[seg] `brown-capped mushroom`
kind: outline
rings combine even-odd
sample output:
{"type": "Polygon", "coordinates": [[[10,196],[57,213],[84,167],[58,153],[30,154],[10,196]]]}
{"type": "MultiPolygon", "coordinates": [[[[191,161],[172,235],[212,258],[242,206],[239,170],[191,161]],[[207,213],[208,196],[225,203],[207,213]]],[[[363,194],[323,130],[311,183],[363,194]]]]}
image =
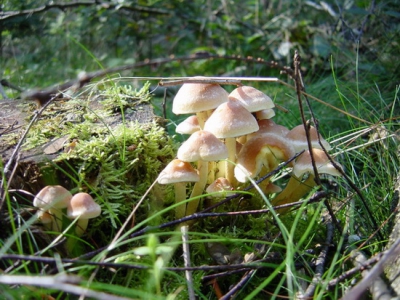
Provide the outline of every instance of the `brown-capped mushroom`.
{"type": "Polygon", "coordinates": [[[81,192],[74,195],[71,200],[68,206],[67,210],[67,214],[68,218],[72,219],[79,218],[76,224],[75,232],[78,237],[83,235],[86,230],[88,224],[88,220],[97,217],[101,214],[101,208],[88,193],[81,192]]]}
{"type": "MultiPolygon", "coordinates": [[[[296,153],[300,152],[303,150],[309,150],[308,147],[307,137],[305,129],[303,124],[300,124],[289,131],[286,136],[291,141],[296,153]]],[[[319,135],[315,127],[311,126],[310,125],[309,132],[311,143],[313,148],[321,149],[318,139],[318,136],[321,142],[321,143],[327,151],[331,150],[332,148],[328,142],[319,135]]]]}
{"type": "Polygon", "coordinates": [[[196,113],[200,128],[203,129],[205,121],[208,117],[207,111],[211,110],[223,103],[228,101],[228,94],[219,84],[191,83],[184,83],[178,91],[173,101],[172,113],[177,114],[187,114],[196,113]]]}
{"type": "MultiPolygon", "coordinates": [[[[215,161],[224,159],[228,157],[228,151],[225,145],[216,137],[211,133],[203,129],[192,134],[187,141],[184,142],[178,150],[177,157],[183,161],[192,162],[197,162],[197,168],[199,172],[200,179],[194,186],[190,198],[199,197],[203,193],[207,182],[208,174],[208,161],[215,161]]],[[[200,199],[197,198],[188,203],[187,208],[187,214],[191,214],[196,212],[200,199]]]]}
{"type": "Polygon", "coordinates": [[[229,101],[218,106],[205,123],[204,129],[214,134],[218,138],[224,139],[228,150],[228,159],[225,165],[225,172],[224,176],[235,186],[234,168],[234,164],[236,161],[236,138],[257,131],[259,128],[256,120],[253,115],[236,100],[229,100],[229,101]]]}
{"type": "Polygon", "coordinates": [[[68,206],[70,201],[72,197],[71,193],[63,187],[59,185],[50,185],[43,188],[35,197],[33,201],[33,206],[46,210],[52,215],[54,219],[52,223],[52,230],[59,232],[62,230],[62,222],[63,214],[62,210],[68,206]]]}
{"type": "MultiPolygon", "coordinates": [[[[283,191],[276,196],[270,203],[274,206],[297,202],[316,185],[315,178],[310,152],[307,150],[298,157],[294,164],[292,175],[283,191]],[[303,183],[302,180],[303,174],[309,174],[309,176],[303,183]]],[[[334,176],[341,176],[341,174],[331,162],[325,152],[320,149],[314,148],[312,149],[316,167],[319,174],[326,174],[334,176]]],[[[289,208],[283,208],[276,211],[282,214],[288,211],[289,208]]],[[[341,166],[336,163],[339,167],[341,166]]]]}
{"type": "MultiPolygon", "coordinates": [[[[161,172],[158,177],[157,182],[160,184],[174,184],[175,202],[178,203],[184,201],[186,198],[186,184],[189,182],[198,182],[200,178],[198,172],[192,167],[190,163],[177,159],[173,159],[161,172]]],[[[178,205],[175,210],[175,214],[177,219],[184,217],[186,214],[186,204],[178,205]]]]}

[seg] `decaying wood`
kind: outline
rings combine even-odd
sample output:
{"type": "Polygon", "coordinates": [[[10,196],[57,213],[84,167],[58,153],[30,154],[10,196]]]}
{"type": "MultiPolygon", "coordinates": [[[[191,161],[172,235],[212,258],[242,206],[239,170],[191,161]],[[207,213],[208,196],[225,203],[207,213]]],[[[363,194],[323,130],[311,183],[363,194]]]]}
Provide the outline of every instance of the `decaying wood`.
{"type": "MultiPolygon", "coordinates": [[[[56,138],[48,142],[33,149],[27,150],[23,148],[19,151],[18,165],[15,173],[12,179],[10,188],[25,189],[29,191],[35,191],[37,187],[43,185],[42,179],[46,174],[47,170],[46,166],[59,155],[65,151],[67,145],[71,142],[69,136],[56,138]]],[[[7,163],[19,139],[25,131],[35,111],[36,107],[33,103],[28,103],[16,100],[14,101],[0,101],[0,152],[3,165],[7,163]]],[[[107,126],[112,129],[123,123],[123,118],[125,122],[136,121],[143,124],[151,122],[158,118],[154,114],[151,104],[146,103],[135,105],[135,109],[131,109],[124,111],[124,119],[119,111],[117,111],[111,115],[95,122],[93,126],[107,126]]],[[[69,117],[70,109],[65,109],[65,103],[61,99],[51,104],[48,110],[58,114],[62,113],[69,117]]],[[[104,109],[103,105],[100,97],[94,97],[87,105],[91,110],[98,111],[104,109]]],[[[59,181],[64,181],[61,174],[57,174],[59,181]]],[[[66,185],[68,181],[65,177],[66,185]]]]}

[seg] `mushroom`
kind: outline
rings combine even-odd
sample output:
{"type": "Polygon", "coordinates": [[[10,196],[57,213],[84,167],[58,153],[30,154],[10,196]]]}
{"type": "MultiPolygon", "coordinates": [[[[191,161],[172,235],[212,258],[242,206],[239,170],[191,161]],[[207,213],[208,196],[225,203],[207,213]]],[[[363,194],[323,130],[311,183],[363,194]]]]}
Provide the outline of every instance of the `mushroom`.
{"type": "Polygon", "coordinates": [[[63,187],[59,185],[50,185],[43,188],[35,197],[33,201],[33,206],[46,210],[52,215],[54,219],[52,223],[52,230],[59,232],[62,230],[62,218],[63,216],[62,209],[67,207],[72,197],[71,193],[63,187]]]}
{"type": "Polygon", "coordinates": [[[259,129],[257,122],[250,112],[245,108],[236,100],[229,100],[229,101],[218,106],[205,123],[204,130],[211,132],[218,138],[224,138],[228,151],[228,159],[225,165],[225,172],[224,176],[235,186],[234,168],[234,164],[236,161],[236,138],[256,131],[259,129]]]}
{"type": "Polygon", "coordinates": [[[211,197],[225,197],[230,195],[234,193],[232,190],[233,190],[233,188],[230,183],[227,179],[223,177],[219,177],[212,183],[207,187],[206,192],[212,194],[211,197]]]}
{"type": "MultiPolygon", "coordinates": [[[[178,150],[177,157],[183,161],[192,162],[197,161],[197,168],[199,172],[200,179],[194,186],[190,198],[193,198],[201,195],[205,188],[208,176],[208,161],[215,161],[224,159],[228,157],[228,151],[225,145],[216,137],[211,133],[202,129],[192,134],[187,141],[184,142],[178,150]]],[[[187,215],[196,212],[198,205],[200,199],[195,199],[188,203],[187,210],[187,215]]],[[[215,170],[211,170],[211,172],[215,172],[215,170]]]]}
{"type": "Polygon", "coordinates": [[[257,119],[258,120],[270,119],[275,116],[275,112],[272,108],[270,109],[266,109],[259,111],[258,110],[255,114],[257,119]]]}
{"type": "MultiPolygon", "coordinates": [[[[312,189],[312,188],[316,186],[314,172],[310,152],[307,150],[298,157],[294,164],[292,175],[284,190],[271,201],[271,204],[275,206],[296,202],[312,189]],[[303,175],[309,173],[309,176],[303,183],[302,180],[303,175]]],[[[340,176],[341,174],[331,162],[325,152],[321,149],[313,148],[313,155],[318,173],[323,174],[328,174],[334,176],[340,176]]],[[[277,210],[280,214],[287,212],[289,208],[283,208],[278,210],[277,210]]]]}
{"type": "MultiPolygon", "coordinates": [[[[300,152],[303,150],[309,150],[308,147],[307,137],[305,129],[303,124],[300,124],[289,131],[286,136],[291,141],[296,153],[300,152]]],[[[320,136],[317,131],[315,127],[311,126],[310,125],[309,132],[311,143],[313,148],[321,149],[318,139],[318,135],[322,144],[327,151],[331,150],[332,148],[327,141],[320,136]]]]}
{"type": "Polygon", "coordinates": [[[184,83],[177,93],[173,101],[172,113],[177,114],[183,114],[196,113],[199,125],[203,129],[205,121],[208,117],[207,111],[215,108],[221,104],[228,101],[228,93],[220,85],[216,84],[190,83],[184,83]]]}
{"type": "Polygon", "coordinates": [[[78,237],[82,236],[86,229],[88,224],[88,220],[99,216],[101,212],[101,208],[99,204],[96,203],[91,196],[87,193],[82,192],[74,195],[71,200],[68,206],[67,210],[67,214],[68,218],[72,219],[79,218],[76,225],[75,232],[78,237]]]}
{"type": "Polygon", "coordinates": [[[250,112],[255,112],[274,108],[275,106],[271,98],[259,90],[253,87],[249,86],[240,86],[232,91],[229,95],[229,99],[231,100],[233,99],[239,101],[242,106],[246,108],[250,112]]]}
{"type": "Polygon", "coordinates": [[[49,231],[52,230],[53,216],[47,211],[40,209],[39,209],[36,214],[37,218],[43,225],[45,229],[49,231]]]}
{"type": "Polygon", "coordinates": [[[248,177],[253,178],[257,176],[261,171],[263,166],[267,172],[272,170],[278,166],[279,162],[287,160],[294,155],[294,151],[289,141],[283,137],[273,133],[265,133],[263,134],[256,135],[248,140],[243,146],[238,155],[236,167],[234,169],[235,178],[240,182],[247,182],[248,177]]]}
{"type": "Polygon", "coordinates": [[[258,120],[259,130],[255,132],[248,135],[247,134],[247,139],[249,139],[257,135],[267,133],[271,133],[284,137],[289,133],[289,129],[282,125],[277,124],[272,120],[268,119],[258,120]]]}
{"type": "MultiPolygon", "coordinates": [[[[184,201],[186,198],[186,184],[189,182],[198,182],[200,178],[198,172],[192,167],[190,163],[177,159],[175,159],[169,163],[159,175],[157,180],[159,184],[174,184],[175,198],[175,202],[178,203],[184,201]]],[[[185,216],[186,212],[186,203],[184,206],[183,204],[176,207],[175,212],[176,218],[181,218],[185,216]]]]}
{"type": "Polygon", "coordinates": [[[178,133],[183,134],[192,134],[197,131],[201,129],[200,128],[198,121],[197,116],[194,115],[187,118],[183,121],[177,126],[175,131],[178,133]]]}

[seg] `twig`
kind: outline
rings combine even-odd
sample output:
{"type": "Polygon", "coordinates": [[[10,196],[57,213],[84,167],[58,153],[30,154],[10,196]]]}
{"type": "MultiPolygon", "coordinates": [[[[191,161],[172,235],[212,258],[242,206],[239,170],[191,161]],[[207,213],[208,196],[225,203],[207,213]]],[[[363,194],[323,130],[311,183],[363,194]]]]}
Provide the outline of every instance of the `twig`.
{"type": "MultiPolygon", "coordinates": [[[[184,264],[185,268],[190,268],[191,266],[190,257],[190,253],[188,241],[188,227],[189,226],[185,225],[181,227],[182,239],[182,246],[183,252],[184,264]]],[[[185,277],[187,281],[187,285],[189,297],[189,300],[195,300],[196,298],[193,286],[193,280],[192,273],[190,270],[186,270],[185,273],[185,277]]]]}
{"type": "MultiPolygon", "coordinates": [[[[0,260],[10,260],[39,262],[39,263],[56,265],[58,261],[61,261],[65,267],[76,265],[87,265],[105,268],[109,267],[116,269],[126,269],[147,270],[153,268],[153,266],[140,264],[124,263],[101,262],[95,261],[84,260],[63,258],[57,259],[53,257],[47,257],[31,255],[5,254],[0,256],[0,260]]],[[[245,271],[253,269],[260,269],[269,268],[272,266],[264,264],[267,262],[277,262],[276,257],[270,257],[253,261],[251,263],[247,263],[224,265],[208,265],[185,267],[164,267],[163,269],[174,272],[197,271],[215,271],[238,270],[245,271]]]]}
{"type": "Polygon", "coordinates": [[[302,295],[298,298],[303,299],[312,298],[313,296],[318,283],[320,283],[322,276],[324,272],[325,261],[326,261],[329,248],[332,242],[334,228],[332,223],[328,222],[326,226],[327,228],[327,235],[324,246],[323,247],[316,261],[315,269],[315,273],[313,277],[312,281],[306,290],[303,295],[302,295]]]}
{"type": "Polygon", "coordinates": [[[358,273],[361,271],[365,270],[370,268],[370,266],[376,263],[381,259],[384,254],[384,252],[382,252],[377,254],[371,258],[363,262],[362,262],[355,267],[352,268],[343,273],[339,276],[329,281],[327,285],[328,289],[330,289],[336,286],[341,282],[358,273]]]}
{"type": "MultiPolygon", "coordinates": [[[[365,274],[362,280],[355,286],[346,293],[342,299],[345,300],[351,300],[360,299],[361,295],[370,287],[371,287],[378,278],[383,271],[384,270],[384,266],[388,264],[395,259],[400,256],[400,239],[398,239],[385,253],[375,266],[371,270],[365,274]]],[[[377,285],[380,285],[379,280],[377,285]]]]}
{"type": "Polygon", "coordinates": [[[138,5],[121,5],[117,3],[109,2],[100,2],[97,0],[93,0],[91,1],[76,1],[69,3],[52,3],[46,4],[36,8],[17,11],[0,12],[0,21],[23,16],[31,16],[35,14],[41,13],[54,8],[62,10],[83,6],[87,6],[98,5],[104,8],[109,9],[135,11],[156,14],[163,14],[167,15],[171,12],[162,9],[156,8],[147,7],[138,5]]]}
{"type": "Polygon", "coordinates": [[[224,295],[218,300],[227,300],[234,296],[248,281],[254,274],[256,270],[251,270],[247,272],[246,273],[246,274],[242,276],[241,280],[234,286],[224,295]]]}
{"type": "Polygon", "coordinates": [[[121,297],[106,293],[102,292],[99,292],[78,286],[81,281],[80,277],[68,275],[46,276],[34,276],[12,275],[0,275],[0,283],[4,284],[13,285],[25,285],[38,286],[58,290],[77,295],[84,295],[95,299],[102,300],[128,300],[132,298],[121,297]]]}

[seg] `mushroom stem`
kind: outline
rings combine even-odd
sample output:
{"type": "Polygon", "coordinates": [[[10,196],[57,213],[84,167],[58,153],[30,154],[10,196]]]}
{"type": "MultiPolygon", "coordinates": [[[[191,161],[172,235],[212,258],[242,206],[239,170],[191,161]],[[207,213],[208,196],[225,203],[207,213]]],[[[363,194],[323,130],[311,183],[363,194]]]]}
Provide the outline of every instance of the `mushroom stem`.
{"type": "MultiPolygon", "coordinates": [[[[174,184],[175,200],[176,204],[177,203],[184,201],[186,198],[186,183],[184,182],[179,182],[174,184]]],[[[175,215],[177,219],[181,218],[185,216],[186,208],[186,204],[181,204],[175,208],[175,215]]]]}
{"type": "Polygon", "coordinates": [[[236,179],[234,175],[234,171],[235,165],[232,163],[236,162],[236,139],[234,138],[226,138],[225,141],[226,146],[228,150],[228,157],[226,161],[225,162],[225,176],[229,181],[232,185],[234,187],[236,187],[237,183],[236,179]]]}
{"type": "Polygon", "coordinates": [[[202,112],[197,112],[196,114],[198,121],[199,126],[202,130],[204,127],[204,125],[207,119],[208,119],[208,115],[207,111],[200,111],[202,112]]]}
{"type": "MultiPolygon", "coordinates": [[[[208,176],[208,162],[206,161],[199,160],[198,163],[198,168],[199,176],[200,178],[198,182],[196,182],[191,193],[190,198],[193,198],[202,195],[206,185],[208,176]]],[[[199,204],[200,200],[199,198],[195,199],[194,199],[187,204],[186,215],[189,215],[195,213],[199,204]]]]}
{"type": "Polygon", "coordinates": [[[62,230],[62,222],[63,214],[61,209],[57,208],[50,208],[49,211],[53,218],[52,226],[52,230],[56,232],[61,232],[62,230]]]}
{"type": "MultiPolygon", "coordinates": [[[[271,203],[274,206],[292,203],[299,201],[302,197],[308,193],[312,188],[316,186],[316,184],[314,180],[314,176],[310,174],[308,178],[303,182],[298,178],[294,175],[292,175],[288,183],[283,191],[275,197],[271,203]]],[[[289,208],[285,208],[277,209],[276,211],[281,214],[285,214],[289,209],[289,208]]]]}
{"type": "Polygon", "coordinates": [[[76,235],[79,237],[81,237],[84,233],[86,230],[88,223],[89,219],[80,217],[79,218],[76,224],[75,231],[76,235]]]}

